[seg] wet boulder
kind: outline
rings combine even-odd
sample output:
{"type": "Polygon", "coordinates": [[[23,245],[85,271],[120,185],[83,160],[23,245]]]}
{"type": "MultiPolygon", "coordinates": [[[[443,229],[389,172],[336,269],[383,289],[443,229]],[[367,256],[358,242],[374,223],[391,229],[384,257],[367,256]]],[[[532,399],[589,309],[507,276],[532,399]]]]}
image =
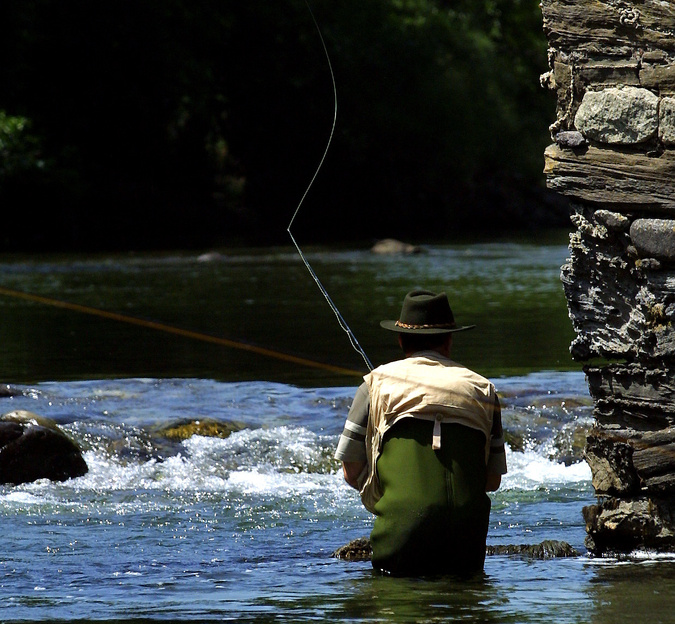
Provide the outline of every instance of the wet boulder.
{"type": "MultiPolygon", "coordinates": [[[[579,552],[566,542],[555,540],[545,540],[538,544],[515,544],[486,546],[486,555],[517,555],[532,559],[544,559],[579,556],[579,552]]],[[[333,552],[331,557],[351,561],[369,561],[373,555],[369,539],[364,537],[355,539],[333,552]]]]}
{"type": "Polygon", "coordinates": [[[198,419],[188,419],[164,425],[156,429],[154,433],[158,436],[174,441],[183,441],[195,435],[208,437],[227,438],[231,433],[245,429],[245,424],[229,421],[224,421],[208,418],[200,418],[198,419]]]}
{"type": "Polygon", "coordinates": [[[52,421],[23,410],[6,413],[0,417],[0,483],[17,485],[43,479],[62,481],[84,475],[89,470],[77,444],[70,438],[52,421]]]}

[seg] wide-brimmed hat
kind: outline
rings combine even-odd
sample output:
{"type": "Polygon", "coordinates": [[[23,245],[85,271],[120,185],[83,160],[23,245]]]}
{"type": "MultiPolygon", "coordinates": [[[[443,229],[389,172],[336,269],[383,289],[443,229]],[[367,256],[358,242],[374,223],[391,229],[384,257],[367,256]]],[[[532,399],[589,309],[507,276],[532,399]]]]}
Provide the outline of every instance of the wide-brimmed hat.
{"type": "Polygon", "coordinates": [[[400,333],[421,334],[446,334],[473,329],[476,325],[458,326],[455,321],[446,293],[435,293],[425,290],[415,290],[406,294],[398,320],[384,320],[379,324],[385,329],[400,333]]]}

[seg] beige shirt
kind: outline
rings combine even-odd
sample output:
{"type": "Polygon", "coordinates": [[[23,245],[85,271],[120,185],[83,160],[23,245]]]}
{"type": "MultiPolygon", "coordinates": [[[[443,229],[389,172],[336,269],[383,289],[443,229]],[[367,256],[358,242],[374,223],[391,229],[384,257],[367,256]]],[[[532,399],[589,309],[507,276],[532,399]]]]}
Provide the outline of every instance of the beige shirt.
{"type": "Polygon", "coordinates": [[[400,419],[410,417],[434,421],[432,448],[440,449],[441,423],[457,423],[483,432],[486,438],[485,455],[486,464],[490,453],[490,443],[495,407],[498,403],[494,386],[489,380],[434,351],[424,351],[410,357],[380,366],[364,377],[370,392],[370,413],[366,434],[367,471],[360,493],[365,507],[371,511],[382,494],[377,477],[376,466],[385,433],[400,419]]]}

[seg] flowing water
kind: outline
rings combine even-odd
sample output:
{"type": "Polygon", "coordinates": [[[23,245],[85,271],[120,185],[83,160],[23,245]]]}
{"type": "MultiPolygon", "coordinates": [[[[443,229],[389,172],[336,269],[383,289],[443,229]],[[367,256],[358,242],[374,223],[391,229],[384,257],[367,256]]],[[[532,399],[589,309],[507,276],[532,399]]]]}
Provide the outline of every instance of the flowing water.
{"type": "Polygon", "coordinates": [[[567,254],[564,239],[435,246],[414,257],[376,257],[363,250],[311,250],[308,258],[374,364],[398,356],[394,344],[379,328],[379,319],[396,317],[404,293],[415,285],[448,290],[458,322],[479,325],[455,341],[455,358],[492,377],[503,400],[509,471],[493,498],[488,544],[535,544],[547,539],[564,540],[578,550],[579,557],[541,560],[511,555],[488,556],[483,578],[461,582],[450,578],[398,579],[374,575],[367,562],[346,562],[330,557],[335,548],[369,533],[372,519],[342,480],[332,454],[365,363],[354,352],[304,268],[290,250],[242,251],[200,258],[185,254],[84,258],[6,258],[0,261],[0,378],[18,394],[0,400],[0,411],[25,410],[53,419],[82,446],[90,472],[67,482],[0,487],[0,622],[56,621],[427,622],[672,622],[675,609],[675,559],[641,552],[623,560],[590,558],[584,548],[583,506],[594,502],[589,471],[579,452],[593,418],[584,375],[566,352],[572,336],[557,273],[567,254]],[[236,423],[230,437],[166,438],[164,426],[195,420],[236,423]]]}

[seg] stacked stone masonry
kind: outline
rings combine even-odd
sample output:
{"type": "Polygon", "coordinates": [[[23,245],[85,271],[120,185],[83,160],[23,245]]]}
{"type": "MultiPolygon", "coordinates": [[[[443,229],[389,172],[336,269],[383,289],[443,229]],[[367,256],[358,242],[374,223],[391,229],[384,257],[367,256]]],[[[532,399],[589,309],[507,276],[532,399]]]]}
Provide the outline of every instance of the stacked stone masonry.
{"type": "Polygon", "coordinates": [[[577,335],[571,346],[572,357],[584,363],[590,390],[595,402],[595,427],[588,437],[585,456],[592,470],[598,504],[584,508],[589,549],[596,554],[642,548],[675,551],[675,3],[658,0],[542,0],[543,24],[549,45],[549,71],[542,76],[542,85],[555,91],[558,111],[551,129],[552,144],[545,150],[545,170],[548,186],[571,199],[573,232],[570,237],[570,256],[561,273],[571,319],[577,335]]]}

